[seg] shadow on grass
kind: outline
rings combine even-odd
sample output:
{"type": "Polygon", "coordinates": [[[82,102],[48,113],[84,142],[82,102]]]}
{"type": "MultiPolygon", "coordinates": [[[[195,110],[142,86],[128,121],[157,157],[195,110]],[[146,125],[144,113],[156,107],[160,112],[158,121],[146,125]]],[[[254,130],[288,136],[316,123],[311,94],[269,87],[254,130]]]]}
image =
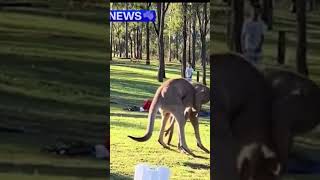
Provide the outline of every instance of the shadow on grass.
{"type": "Polygon", "coordinates": [[[4,163],[0,163],[0,172],[12,173],[37,174],[45,175],[64,176],[86,177],[106,177],[108,173],[109,169],[105,168],[100,168],[78,167],[65,167],[61,166],[45,165],[24,164],[4,163]]]}
{"type": "MultiPolygon", "coordinates": [[[[148,113],[146,112],[144,112],[140,114],[129,114],[130,112],[126,113],[110,113],[110,117],[115,116],[119,117],[136,118],[142,118],[148,121],[148,113]]],[[[112,120],[111,124],[114,125],[124,127],[137,127],[137,123],[134,121],[130,121],[133,123],[126,123],[122,121],[114,120],[112,120]]],[[[205,126],[209,126],[210,124],[210,120],[205,119],[201,119],[199,122],[199,124],[203,124],[205,126]]],[[[161,120],[160,114],[157,114],[156,119],[155,119],[157,123],[157,120],[161,120]]],[[[141,128],[143,126],[138,126],[138,128],[141,128]]],[[[189,122],[189,121],[190,120],[186,121],[189,122]]],[[[140,120],[139,123],[141,123],[140,120]]],[[[125,110],[124,112],[126,112],[125,110]]]]}
{"type": "MultiPolygon", "coordinates": [[[[90,37],[80,36],[76,34],[53,32],[51,30],[43,28],[29,28],[23,27],[23,33],[26,35],[22,37],[19,31],[6,33],[4,34],[0,34],[1,39],[7,42],[10,46],[21,47],[37,47],[40,43],[42,48],[46,48],[52,50],[58,50],[63,51],[67,50],[72,51],[78,51],[80,52],[84,50],[94,52],[101,53],[105,52],[105,42],[102,40],[93,39],[90,37]],[[32,35],[36,30],[37,36],[32,35]],[[44,43],[42,42],[47,41],[51,43],[44,43]]],[[[13,28],[13,26],[1,23],[1,26],[7,28],[13,28]]],[[[18,26],[17,29],[22,27],[18,26]]]]}
{"type": "Polygon", "coordinates": [[[152,93],[152,94],[155,93],[157,88],[158,88],[156,84],[147,82],[143,82],[134,80],[121,79],[112,79],[111,82],[111,87],[116,85],[120,85],[125,88],[131,87],[130,88],[130,89],[132,88],[137,90],[137,92],[152,93]]]}
{"type": "MultiPolygon", "coordinates": [[[[116,126],[124,128],[128,128],[141,129],[146,129],[147,127],[147,125],[140,123],[139,124],[133,121],[131,122],[133,123],[131,123],[120,121],[118,121],[114,120],[110,122],[111,127],[112,126],[116,126]]],[[[147,121],[147,118],[146,119],[147,121]]]]}
{"type": "Polygon", "coordinates": [[[186,166],[188,166],[193,169],[202,169],[206,170],[210,169],[210,166],[208,165],[201,164],[197,163],[185,162],[183,164],[186,166]]]}
{"type": "Polygon", "coordinates": [[[110,116],[118,116],[122,117],[135,118],[143,118],[147,119],[148,117],[148,113],[144,112],[139,112],[142,114],[128,114],[129,112],[127,113],[110,113],[110,116]]]}
{"type": "Polygon", "coordinates": [[[196,155],[195,158],[204,159],[204,160],[208,160],[211,159],[203,156],[196,155]]]}
{"type": "Polygon", "coordinates": [[[0,108],[0,113],[1,119],[0,126],[4,128],[10,128],[19,129],[23,128],[24,133],[20,136],[24,136],[28,134],[35,134],[46,137],[50,136],[74,138],[78,138],[93,139],[97,140],[93,142],[99,141],[102,139],[107,127],[106,120],[102,119],[99,121],[93,121],[90,119],[78,119],[78,117],[63,117],[59,116],[55,117],[55,114],[44,115],[40,114],[36,114],[29,112],[20,112],[7,110],[2,112],[0,108]]]}
{"type": "MultiPolygon", "coordinates": [[[[131,104],[133,100],[135,102],[139,99],[147,99],[145,98],[151,99],[156,91],[157,86],[156,85],[151,83],[138,81],[122,79],[121,80],[117,79],[113,79],[112,81],[111,79],[111,87],[110,96],[115,98],[119,100],[117,103],[121,104],[120,103],[119,101],[123,102],[122,105],[131,104]],[[132,97],[130,101],[128,101],[128,97],[132,97]],[[132,99],[132,98],[136,98],[137,100],[132,99]],[[148,97],[148,93],[150,94],[148,97]],[[123,103],[126,102],[126,104],[123,103]]],[[[141,102],[142,106],[143,102],[141,102]]]]}
{"type": "Polygon", "coordinates": [[[3,66],[3,68],[10,69],[11,72],[16,72],[19,76],[28,77],[41,80],[52,81],[56,81],[66,83],[71,83],[77,85],[89,86],[97,88],[101,90],[101,94],[103,95],[106,81],[106,76],[109,70],[104,62],[90,61],[91,60],[83,61],[78,61],[65,58],[62,60],[58,58],[48,57],[35,56],[31,55],[4,54],[0,54],[1,59],[3,66]]]}
{"type": "Polygon", "coordinates": [[[159,85],[157,83],[157,76],[155,75],[141,74],[133,72],[125,72],[124,74],[124,71],[112,70],[112,72],[110,73],[112,77],[111,81],[111,85],[114,79],[116,79],[115,77],[117,77],[117,79],[126,79],[129,77],[132,78],[138,78],[149,79],[154,80],[154,84],[155,86],[159,85]]]}
{"type": "MultiPolygon", "coordinates": [[[[157,72],[159,67],[156,63],[156,65],[145,65],[145,63],[143,62],[137,63],[133,63],[128,60],[129,59],[124,59],[118,60],[120,59],[115,59],[114,63],[112,64],[115,66],[120,66],[134,68],[146,70],[150,70],[154,71],[155,75],[151,77],[156,78],[157,78],[157,72]]],[[[166,73],[174,74],[180,77],[180,69],[181,67],[180,62],[176,61],[172,62],[173,63],[166,62],[166,73]]],[[[198,66],[199,68],[199,65],[198,66]]]]}
{"type": "MultiPolygon", "coordinates": [[[[144,95],[140,95],[136,94],[133,90],[131,93],[123,92],[122,92],[118,90],[112,89],[114,90],[111,90],[110,96],[113,100],[113,104],[118,104],[122,106],[124,108],[128,105],[134,105],[139,106],[143,104],[143,101],[140,102],[142,103],[136,104],[138,100],[147,99],[152,99],[153,97],[153,95],[149,96],[144,95]]],[[[128,91],[130,91],[129,89],[128,91]]]]}
{"type": "Polygon", "coordinates": [[[32,108],[37,109],[40,111],[49,111],[47,110],[54,111],[64,111],[66,108],[68,111],[72,111],[79,112],[81,109],[81,112],[86,113],[100,114],[104,114],[106,113],[106,109],[105,104],[101,104],[101,105],[80,103],[75,101],[74,103],[68,102],[66,102],[62,100],[57,100],[51,97],[45,98],[30,96],[29,96],[22,94],[13,92],[9,92],[0,90],[1,105],[7,106],[10,107],[10,106],[14,107],[18,109],[28,109],[32,108]]]}
{"type": "Polygon", "coordinates": [[[113,173],[111,173],[110,176],[110,180],[133,180],[133,178],[131,178],[128,176],[121,175],[113,173]]]}

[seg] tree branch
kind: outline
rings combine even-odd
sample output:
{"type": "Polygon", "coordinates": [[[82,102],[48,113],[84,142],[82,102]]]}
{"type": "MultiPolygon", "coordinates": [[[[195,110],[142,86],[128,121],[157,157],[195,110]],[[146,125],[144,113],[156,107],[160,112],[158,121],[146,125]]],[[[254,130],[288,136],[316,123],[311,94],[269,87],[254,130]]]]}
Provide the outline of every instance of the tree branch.
{"type": "Polygon", "coordinates": [[[211,28],[206,28],[205,34],[207,35],[210,29],[211,28]]]}
{"type": "Polygon", "coordinates": [[[201,20],[201,16],[198,8],[197,6],[197,15],[199,23],[200,33],[203,33],[203,24],[201,20]]]}
{"type": "Polygon", "coordinates": [[[204,14],[204,18],[205,28],[206,28],[209,21],[208,19],[209,19],[208,15],[207,6],[205,3],[203,7],[204,14]]]}
{"type": "Polygon", "coordinates": [[[209,21],[208,17],[205,21],[204,19],[205,23],[204,29],[205,27],[204,31],[205,29],[205,34],[207,34],[209,30],[210,29],[206,27],[209,27],[207,26],[209,21]]]}
{"type": "Polygon", "coordinates": [[[157,3],[157,18],[158,22],[157,26],[158,32],[160,29],[160,25],[162,13],[163,12],[162,9],[161,3],[157,3]]]}
{"type": "Polygon", "coordinates": [[[152,22],[156,33],[159,37],[159,29],[158,31],[157,26],[155,22],[152,22]]]}
{"type": "Polygon", "coordinates": [[[169,1],[166,5],[165,10],[164,8],[164,13],[162,14],[165,14],[168,9],[170,3],[169,1]]]}

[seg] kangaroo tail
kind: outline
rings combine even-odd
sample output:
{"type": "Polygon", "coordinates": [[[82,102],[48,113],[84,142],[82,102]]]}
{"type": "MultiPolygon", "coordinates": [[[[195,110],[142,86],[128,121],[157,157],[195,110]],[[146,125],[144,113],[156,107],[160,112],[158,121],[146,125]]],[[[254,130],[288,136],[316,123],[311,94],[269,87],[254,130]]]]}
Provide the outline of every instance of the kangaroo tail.
{"type": "Polygon", "coordinates": [[[143,137],[139,137],[127,136],[130,138],[136,141],[141,142],[147,141],[152,136],[152,132],[153,132],[155,118],[159,108],[161,104],[160,99],[160,90],[158,90],[150,106],[149,113],[148,117],[149,121],[148,127],[146,132],[144,136],[143,137]]]}

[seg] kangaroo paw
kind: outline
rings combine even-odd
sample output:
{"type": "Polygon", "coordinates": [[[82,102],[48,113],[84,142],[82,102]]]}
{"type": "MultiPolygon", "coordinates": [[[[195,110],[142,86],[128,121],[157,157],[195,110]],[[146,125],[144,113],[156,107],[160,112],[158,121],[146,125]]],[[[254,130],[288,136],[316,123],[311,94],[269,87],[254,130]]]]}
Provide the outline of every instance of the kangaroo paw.
{"type": "Polygon", "coordinates": [[[201,149],[207,153],[210,153],[210,151],[201,144],[197,143],[197,146],[201,149]]]}
{"type": "Polygon", "coordinates": [[[171,148],[163,142],[159,140],[158,141],[164,148],[169,149],[171,148]]]}
{"type": "Polygon", "coordinates": [[[195,157],[197,156],[188,149],[182,146],[179,147],[179,148],[182,153],[183,151],[183,153],[191,155],[191,156],[195,157]]]}

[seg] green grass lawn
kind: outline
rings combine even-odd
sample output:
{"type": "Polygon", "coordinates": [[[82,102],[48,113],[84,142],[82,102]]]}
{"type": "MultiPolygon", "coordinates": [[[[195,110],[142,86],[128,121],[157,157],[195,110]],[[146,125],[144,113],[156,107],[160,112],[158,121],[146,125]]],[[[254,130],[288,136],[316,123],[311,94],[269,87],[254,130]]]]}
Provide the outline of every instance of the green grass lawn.
{"type": "MultiPolygon", "coordinates": [[[[107,168],[108,164],[105,160],[98,160],[91,157],[64,157],[40,151],[44,146],[53,144],[58,137],[71,141],[80,140],[92,144],[103,143],[107,125],[106,89],[107,85],[106,77],[107,73],[107,44],[105,39],[106,27],[105,23],[102,19],[105,9],[90,9],[85,11],[86,18],[80,14],[78,9],[72,10],[65,16],[63,6],[56,0],[57,6],[46,8],[3,8],[0,12],[0,123],[0,129],[7,128],[25,128],[28,133],[11,133],[0,130],[0,136],[2,140],[0,144],[0,179],[87,179],[106,179],[107,168]]],[[[38,2],[47,3],[47,1],[38,2]]]]}
{"type": "MultiPolygon", "coordinates": [[[[172,175],[172,179],[210,179],[210,155],[205,153],[197,147],[193,129],[189,121],[186,125],[186,137],[188,145],[195,154],[204,158],[195,158],[179,152],[177,147],[172,147],[171,150],[164,149],[157,141],[160,123],[160,115],[156,119],[154,132],[152,138],[146,142],[136,142],[126,137],[129,135],[138,136],[142,136],[145,132],[147,125],[147,113],[143,112],[129,112],[122,109],[128,105],[133,105],[142,106],[143,100],[153,98],[154,93],[161,83],[157,82],[157,61],[153,60],[150,66],[144,65],[144,61],[135,64],[125,60],[114,59],[111,65],[110,71],[111,79],[111,90],[110,94],[111,106],[110,132],[111,136],[111,177],[114,178],[121,176],[126,179],[133,179],[135,165],[142,162],[154,165],[162,165],[170,168],[172,175]]],[[[210,146],[210,125],[209,118],[200,118],[200,133],[204,144],[208,149],[210,146]]],[[[166,64],[166,78],[180,78],[180,65],[174,62],[166,64]]],[[[177,145],[177,132],[175,132],[172,144],[177,145]]],[[[205,104],[204,109],[209,110],[209,104],[205,104]]],[[[206,82],[209,84],[209,80],[206,82]]]]}

